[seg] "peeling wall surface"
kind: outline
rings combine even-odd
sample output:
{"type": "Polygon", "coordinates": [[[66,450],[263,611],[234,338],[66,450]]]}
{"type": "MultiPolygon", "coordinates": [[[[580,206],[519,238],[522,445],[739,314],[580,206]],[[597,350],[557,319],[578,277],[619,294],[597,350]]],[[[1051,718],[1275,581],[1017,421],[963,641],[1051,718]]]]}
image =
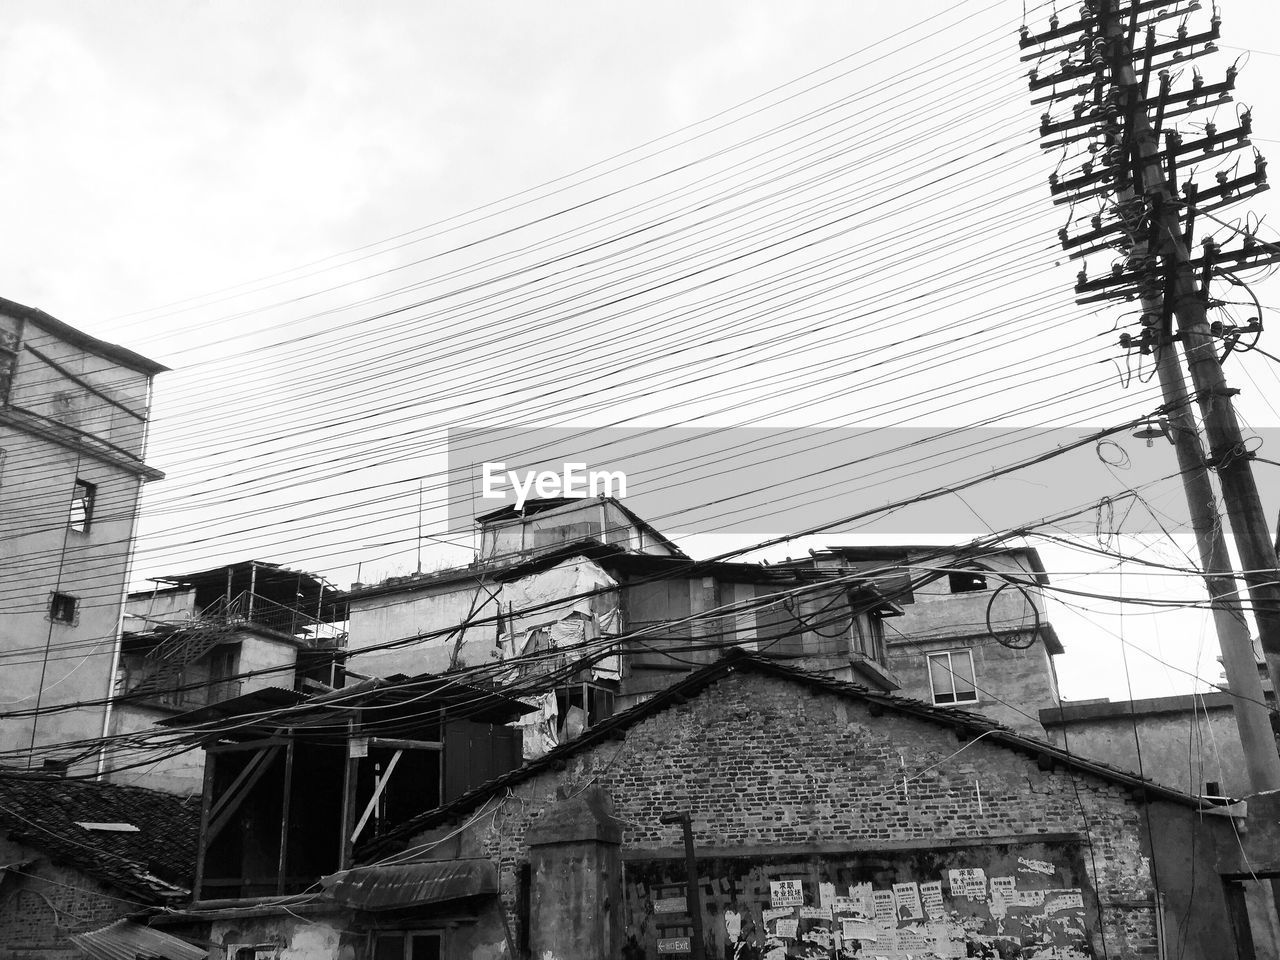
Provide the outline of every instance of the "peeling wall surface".
{"type": "MultiPolygon", "coordinates": [[[[1017,932],[1018,946],[1007,943],[1003,957],[1066,956],[1156,957],[1159,927],[1185,960],[1218,958],[1232,941],[1221,884],[1215,875],[1213,834],[1230,825],[1171,803],[1142,803],[1122,784],[1059,768],[1042,770],[1035,759],[989,741],[962,741],[948,726],[890,712],[873,717],[865,704],[781,678],[741,672],[716,682],[687,703],[667,708],[628,729],[625,740],[596,743],[567,759],[563,770],[543,770],[489,803],[458,843],[459,854],[489,856],[499,864],[503,895],[513,930],[522,927],[521,865],[530,861],[526,833],[564,797],[597,786],[612,796],[622,835],[631,922],[623,937],[636,936],[638,956],[656,957],[681,947],[680,937],[658,938],[654,901],[678,898],[682,841],[678,826],[661,824],[660,816],[688,810],[708,896],[739,896],[738,920],[762,926],[781,944],[754,945],[740,957],[835,956],[810,938],[801,907],[822,909],[822,883],[834,883],[833,897],[856,897],[858,884],[871,883],[872,905],[896,896],[893,884],[922,884],[939,884],[944,909],[972,940],[1017,932]],[[764,914],[761,868],[778,870],[768,880],[801,880],[796,909],[768,920],[764,914]],[[1156,835],[1172,835],[1174,827],[1200,842],[1162,848],[1154,866],[1146,840],[1149,827],[1156,835]],[[1157,870],[1166,907],[1158,918],[1152,872],[1157,870]],[[727,888],[701,864],[725,862],[727,888]],[[1048,934],[1067,952],[1036,953],[1048,934]],[[779,938],[776,920],[796,920],[795,937],[786,923],[779,938]],[[998,897],[1004,899],[1005,917],[991,916],[998,897]],[[1023,871],[1022,858],[1048,867],[1023,871]],[[638,904],[641,882],[648,907],[638,904]]],[[[906,937],[912,948],[863,950],[858,956],[947,957],[953,929],[945,944],[906,937]]],[[[456,830],[466,818],[414,838],[421,843],[456,830]]],[[[728,933],[727,904],[717,903],[717,921],[728,933]]]]}
{"type": "MultiPolygon", "coordinates": [[[[814,855],[799,857],[706,858],[700,861],[699,887],[706,941],[715,956],[782,950],[787,957],[856,955],[859,950],[888,958],[910,956],[960,958],[976,955],[1018,956],[1030,942],[1060,958],[1090,957],[1088,930],[1097,926],[1097,901],[1086,876],[1080,841],[973,846],[942,850],[914,850],[885,854],[814,855]]],[[[685,865],[679,861],[628,862],[625,895],[628,924],[645,951],[656,953],[660,944],[692,935],[685,900],[685,865]]]]}

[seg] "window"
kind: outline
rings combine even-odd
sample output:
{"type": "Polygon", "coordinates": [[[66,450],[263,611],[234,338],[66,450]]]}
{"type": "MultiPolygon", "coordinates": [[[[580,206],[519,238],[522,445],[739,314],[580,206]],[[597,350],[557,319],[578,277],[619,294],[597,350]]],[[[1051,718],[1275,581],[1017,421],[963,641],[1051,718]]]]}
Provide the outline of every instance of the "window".
{"type": "Polygon", "coordinates": [[[70,526],[73,531],[81,533],[88,533],[92,522],[97,489],[97,485],[81,479],[77,478],[74,485],[70,516],[70,526]]]}
{"type": "Polygon", "coordinates": [[[556,692],[559,721],[557,735],[560,742],[575,739],[582,731],[595,725],[613,714],[615,693],[610,689],[592,683],[584,682],[556,688],[556,692]]]}
{"type": "Polygon", "coordinates": [[[987,589],[987,579],[984,572],[979,569],[952,570],[948,575],[949,588],[951,593],[978,592],[987,589]]]}
{"type": "Polygon", "coordinates": [[[391,932],[376,933],[374,940],[373,960],[442,960],[442,935],[438,932],[422,931],[391,932]]]}
{"type": "Polygon", "coordinates": [[[21,342],[17,333],[0,329],[0,405],[7,404],[17,363],[17,357],[21,342]]]}
{"type": "Polygon", "coordinates": [[[974,679],[974,669],[971,651],[942,652],[928,655],[929,678],[934,705],[943,705],[961,703],[972,703],[978,700],[974,679]]]}
{"type": "Polygon", "coordinates": [[[77,622],[78,608],[77,599],[70,595],[57,592],[51,593],[49,612],[49,619],[55,622],[73,624],[77,622]]]}

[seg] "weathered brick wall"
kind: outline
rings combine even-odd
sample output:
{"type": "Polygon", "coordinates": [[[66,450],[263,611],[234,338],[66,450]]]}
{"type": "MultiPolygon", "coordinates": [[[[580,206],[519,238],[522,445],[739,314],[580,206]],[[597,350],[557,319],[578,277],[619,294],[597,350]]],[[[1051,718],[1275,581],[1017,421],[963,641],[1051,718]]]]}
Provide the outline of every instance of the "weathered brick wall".
{"type": "MultiPolygon", "coordinates": [[[[1110,956],[1154,956],[1154,917],[1139,905],[1151,902],[1150,866],[1142,844],[1144,811],[1121,786],[1080,774],[1041,770],[1034,759],[982,740],[964,744],[947,727],[889,712],[873,717],[867,705],[781,679],[742,671],[725,678],[688,703],[668,709],[630,728],[625,742],[607,741],[581,751],[560,771],[545,771],[475,813],[461,856],[485,855],[500,861],[502,894],[515,922],[518,864],[529,859],[524,832],[556,799],[557,788],[571,793],[596,784],[611,793],[624,829],[624,849],[661,851],[674,856],[682,844],[678,826],[659,824],[661,814],[688,808],[700,852],[834,845],[892,849],[897,845],[1063,834],[1086,834],[1093,843],[1085,867],[1102,906],[1104,931],[1110,956]]],[[[425,844],[453,828],[447,827],[416,839],[425,844]]]]}
{"type": "Polygon", "coordinates": [[[10,842],[0,842],[0,854],[8,864],[35,857],[35,862],[7,874],[0,886],[0,960],[81,960],[82,955],[68,940],[69,935],[97,929],[141,907],[120,893],[68,867],[55,866],[35,851],[10,842]]]}

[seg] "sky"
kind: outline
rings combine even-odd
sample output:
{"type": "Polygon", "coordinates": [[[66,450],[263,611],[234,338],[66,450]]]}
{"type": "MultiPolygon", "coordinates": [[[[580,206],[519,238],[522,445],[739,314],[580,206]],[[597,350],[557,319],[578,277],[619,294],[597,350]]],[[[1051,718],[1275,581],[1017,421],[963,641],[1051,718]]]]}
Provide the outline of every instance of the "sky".
{"type": "MultiPolygon", "coordinates": [[[[1147,368],[1124,369],[1115,340],[1125,309],[1073,306],[1076,263],[1055,247],[1063,216],[1045,185],[1057,159],[1042,152],[1016,39],[1022,3],[650,2],[307,3],[175,2],[21,4],[0,0],[9,29],[0,37],[0,293],[172,366],[156,383],[149,460],[168,475],[147,491],[134,566],[135,581],[254,556],[321,573],[342,585],[412,571],[418,562],[417,521],[424,516],[426,568],[465,559],[470,540],[447,527],[445,508],[482,428],[503,425],[643,428],[673,451],[664,471],[634,477],[635,508],[700,556],[787,532],[788,503],[835,519],[1008,464],[1011,452],[961,431],[961,445],[885,469],[879,459],[817,474],[812,448],[775,453],[735,432],[749,425],[808,431],[830,447],[863,426],[948,430],[1053,427],[1084,432],[1143,416],[1159,401],[1147,368]],[[731,464],[721,446],[678,446],[662,429],[691,424],[717,432],[744,457],[731,464]],[[774,490],[758,479],[766,461],[805,484],[774,490]],[[735,491],[727,506],[691,511],[719,486],[735,491]]],[[[1218,676],[1203,617],[1061,596],[1052,617],[1070,652],[1058,664],[1072,698],[1181,692],[1218,676]],[[1121,635],[1135,654],[1126,683],[1121,635]]],[[[1237,100],[1254,107],[1255,144],[1270,153],[1280,141],[1278,14],[1254,0],[1223,5],[1223,51],[1204,66],[1212,80],[1249,46],[1237,100]]],[[[1190,543],[1150,535],[1154,515],[1179,532],[1179,487],[1143,479],[1145,507],[1064,521],[1058,532],[1183,566],[1190,543]]],[[[1192,597],[1187,578],[1110,569],[1093,556],[1041,543],[1056,584],[1102,594],[1192,597]]],[[[1096,496],[1060,482],[1039,513],[1030,480],[1033,507],[957,499],[970,528],[934,531],[948,542],[1019,524],[1096,496]]],[[[1250,430],[1280,427],[1275,362],[1253,353],[1228,370],[1250,430]]],[[[900,529],[845,527],[827,540],[923,538],[905,513],[900,529]]],[[[1085,450],[1091,477],[1118,494],[1127,480],[1085,450]]],[[[1276,467],[1258,465],[1273,515],[1276,467]]],[[[1249,202],[1255,219],[1274,211],[1272,193],[1249,202]]],[[[1029,4],[1028,23],[1043,27],[1052,6],[1029,4]]],[[[1254,285],[1264,305],[1277,302],[1273,280],[1254,285]]],[[[772,551],[774,557],[821,544],[820,536],[772,551]]],[[[1126,438],[1127,459],[1155,456],[1126,438]]]]}

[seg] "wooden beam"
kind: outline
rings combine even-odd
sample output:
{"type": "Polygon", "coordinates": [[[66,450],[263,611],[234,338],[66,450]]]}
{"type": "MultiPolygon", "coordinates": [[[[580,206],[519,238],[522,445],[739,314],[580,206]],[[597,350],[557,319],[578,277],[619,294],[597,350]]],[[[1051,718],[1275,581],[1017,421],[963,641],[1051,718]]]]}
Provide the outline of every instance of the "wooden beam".
{"type": "Polygon", "coordinates": [[[285,769],[283,781],[282,807],[278,863],[277,884],[277,895],[283,895],[285,890],[289,829],[290,803],[294,756],[294,742],[291,738],[285,749],[285,769]]]}
{"type": "Polygon", "coordinates": [[[214,776],[215,756],[206,756],[204,767],[204,781],[203,785],[195,873],[192,894],[194,900],[200,900],[204,864],[208,840],[207,832],[210,816],[214,776]]]}
{"type": "Polygon", "coordinates": [[[352,845],[356,842],[375,809],[377,802],[388,783],[390,778],[403,754],[403,750],[397,750],[388,765],[387,769],[377,783],[370,799],[360,819],[355,828],[351,837],[352,845]]]}
{"type": "Polygon", "coordinates": [[[439,741],[433,741],[369,737],[368,742],[370,747],[379,747],[400,750],[420,750],[439,751],[443,749],[443,744],[439,741]]]}
{"type": "Polygon", "coordinates": [[[226,825],[232,815],[237,811],[252,789],[265,773],[280,750],[280,746],[265,749],[249,763],[256,764],[253,774],[244,784],[237,796],[224,795],[224,807],[220,815],[212,821],[206,835],[206,843],[211,843],[226,825]]]}

